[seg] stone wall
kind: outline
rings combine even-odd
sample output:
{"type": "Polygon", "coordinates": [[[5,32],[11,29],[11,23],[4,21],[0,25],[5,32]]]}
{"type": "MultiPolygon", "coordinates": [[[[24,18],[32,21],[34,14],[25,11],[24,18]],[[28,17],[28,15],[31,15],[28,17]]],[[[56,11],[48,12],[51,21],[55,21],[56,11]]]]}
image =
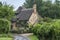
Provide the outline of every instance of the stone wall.
{"type": "Polygon", "coordinates": [[[29,20],[29,24],[33,25],[34,24],[38,22],[38,13],[32,13],[32,14],[29,20]]]}

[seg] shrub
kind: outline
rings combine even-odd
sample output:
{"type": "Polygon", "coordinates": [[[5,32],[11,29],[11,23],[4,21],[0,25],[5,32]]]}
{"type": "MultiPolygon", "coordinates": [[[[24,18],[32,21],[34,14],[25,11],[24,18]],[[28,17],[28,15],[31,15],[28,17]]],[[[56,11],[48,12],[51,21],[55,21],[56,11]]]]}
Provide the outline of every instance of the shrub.
{"type": "Polygon", "coordinates": [[[43,20],[45,22],[52,22],[52,19],[48,17],[44,17],[43,20]]]}
{"type": "Polygon", "coordinates": [[[0,37],[8,37],[12,38],[14,36],[11,34],[0,34],[0,37]]]}
{"type": "Polygon", "coordinates": [[[60,35],[60,20],[56,20],[53,24],[52,22],[52,25],[54,28],[55,35],[58,36],[59,35],[60,37],[59,33],[60,35]]]}
{"type": "Polygon", "coordinates": [[[33,32],[40,39],[42,38],[42,39],[45,38],[45,40],[47,40],[48,38],[52,40],[52,39],[55,40],[55,39],[57,36],[60,36],[60,20],[56,20],[52,22],[47,23],[47,22],[44,22],[42,24],[37,24],[32,29],[33,32]],[[53,38],[54,38],[54,39],[53,38]]]}
{"type": "Polygon", "coordinates": [[[8,33],[10,29],[10,22],[6,19],[0,19],[0,33],[8,33]]]}

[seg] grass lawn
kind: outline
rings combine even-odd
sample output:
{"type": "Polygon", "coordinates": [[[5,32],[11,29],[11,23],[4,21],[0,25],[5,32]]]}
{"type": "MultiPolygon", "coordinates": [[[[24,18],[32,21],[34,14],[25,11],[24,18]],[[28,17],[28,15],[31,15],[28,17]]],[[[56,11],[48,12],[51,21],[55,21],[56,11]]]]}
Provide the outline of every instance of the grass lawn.
{"type": "Polygon", "coordinates": [[[32,35],[28,37],[32,40],[38,40],[38,38],[34,35],[32,35]]]}
{"type": "Polygon", "coordinates": [[[11,38],[5,37],[7,38],[3,37],[0,37],[0,40],[14,40],[11,38]]]}
{"type": "Polygon", "coordinates": [[[0,40],[13,40],[13,38],[11,34],[0,34],[0,40]]]}

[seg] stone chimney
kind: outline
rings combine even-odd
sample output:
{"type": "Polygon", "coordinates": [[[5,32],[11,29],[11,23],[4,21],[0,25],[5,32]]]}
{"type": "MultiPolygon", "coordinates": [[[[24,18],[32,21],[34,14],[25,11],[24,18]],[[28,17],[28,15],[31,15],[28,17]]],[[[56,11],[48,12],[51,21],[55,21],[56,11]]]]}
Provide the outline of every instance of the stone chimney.
{"type": "Polygon", "coordinates": [[[34,0],[33,9],[36,14],[36,1],[34,0]]]}

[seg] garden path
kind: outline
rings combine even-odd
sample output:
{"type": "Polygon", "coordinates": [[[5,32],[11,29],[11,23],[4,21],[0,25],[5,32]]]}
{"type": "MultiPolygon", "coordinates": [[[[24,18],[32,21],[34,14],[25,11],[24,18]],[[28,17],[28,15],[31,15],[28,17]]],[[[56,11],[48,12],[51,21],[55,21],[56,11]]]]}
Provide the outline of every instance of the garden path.
{"type": "Polygon", "coordinates": [[[14,40],[31,40],[29,38],[22,36],[14,36],[14,40]]]}
{"type": "Polygon", "coordinates": [[[33,33],[28,33],[26,34],[15,34],[14,36],[14,40],[31,40],[27,37],[30,35],[33,35],[33,33]]]}

